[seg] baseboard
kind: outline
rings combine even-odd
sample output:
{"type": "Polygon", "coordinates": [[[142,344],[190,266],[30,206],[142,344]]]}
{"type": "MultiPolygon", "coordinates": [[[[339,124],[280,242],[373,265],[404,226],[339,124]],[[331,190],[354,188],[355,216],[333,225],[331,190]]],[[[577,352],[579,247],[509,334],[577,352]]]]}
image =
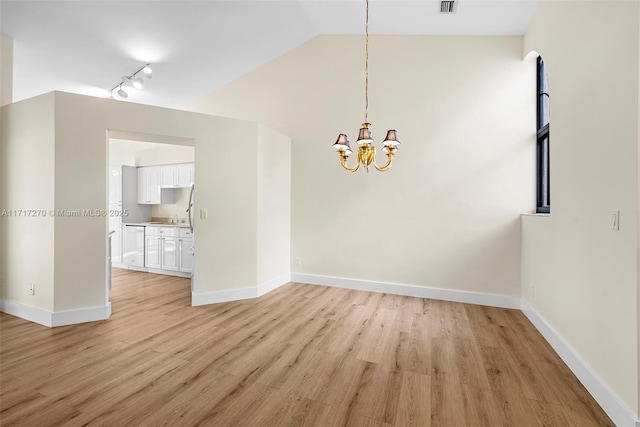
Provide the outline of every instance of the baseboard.
{"type": "Polygon", "coordinates": [[[52,326],[55,327],[104,320],[108,319],[111,314],[111,304],[109,301],[107,305],[98,307],[76,310],[57,312],[52,313],[52,326]]]}
{"type": "Polygon", "coordinates": [[[264,295],[290,282],[291,280],[291,275],[288,273],[272,279],[268,281],[257,286],[257,295],[260,296],[264,295]]]}
{"type": "Polygon", "coordinates": [[[254,298],[261,296],[289,282],[291,277],[288,273],[253,287],[207,292],[192,292],[192,306],[199,306],[218,303],[254,298]]]}
{"type": "Polygon", "coordinates": [[[358,290],[386,293],[399,295],[442,300],[489,306],[516,309],[520,309],[520,299],[516,297],[512,297],[500,295],[478,293],[465,291],[450,290],[392,283],[369,281],[326,276],[322,276],[306,274],[291,273],[291,281],[316,285],[323,285],[358,290]]]}
{"type": "Polygon", "coordinates": [[[0,300],[0,311],[17,317],[49,327],[53,327],[52,320],[52,312],[47,310],[8,300],[0,300]]]}
{"type": "Polygon", "coordinates": [[[640,420],[636,419],[631,411],[606,384],[555,330],[544,319],[524,298],[521,301],[521,310],[538,330],[579,380],[617,426],[622,427],[640,427],[640,420]]]}
{"type": "Polygon", "coordinates": [[[109,303],[105,306],[76,310],[57,312],[53,312],[13,301],[5,300],[0,300],[0,311],[30,321],[49,327],[56,327],[109,319],[111,312],[111,304],[109,303]]]}
{"type": "Polygon", "coordinates": [[[234,301],[253,298],[257,298],[257,288],[249,287],[251,288],[244,288],[227,290],[204,292],[192,292],[192,306],[199,306],[224,302],[234,301]]]}

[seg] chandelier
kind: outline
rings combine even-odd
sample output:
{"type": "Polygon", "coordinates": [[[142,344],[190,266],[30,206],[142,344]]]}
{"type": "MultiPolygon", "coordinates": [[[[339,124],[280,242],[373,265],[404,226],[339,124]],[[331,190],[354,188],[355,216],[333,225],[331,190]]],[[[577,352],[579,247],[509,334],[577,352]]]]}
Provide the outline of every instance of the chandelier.
{"type": "Polygon", "coordinates": [[[368,120],[368,90],[369,74],[368,70],[369,64],[369,0],[366,1],[365,42],[365,119],[359,131],[357,142],[358,146],[357,153],[357,163],[351,167],[347,165],[348,158],[352,153],[351,147],[346,134],[339,134],[337,140],[332,146],[337,150],[342,167],[349,172],[355,172],[362,165],[368,171],[372,164],[378,171],[387,171],[391,166],[393,155],[397,152],[399,142],[396,130],[388,130],[385,140],[382,143],[383,146],[382,151],[386,153],[387,157],[387,163],[382,166],[378,166],[375,162],[376,150],[373,144],[372,134],[369,128],[371,124],[368,120]]]}

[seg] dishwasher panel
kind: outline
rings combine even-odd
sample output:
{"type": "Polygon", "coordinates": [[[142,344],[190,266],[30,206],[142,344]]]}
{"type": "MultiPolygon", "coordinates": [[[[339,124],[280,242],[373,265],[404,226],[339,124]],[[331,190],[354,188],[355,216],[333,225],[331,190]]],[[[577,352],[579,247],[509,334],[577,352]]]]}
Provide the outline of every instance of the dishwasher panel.
{"type": "Polygon", "coordinates": [[[123,225],[122,242],[123,258],[122,262],[125,266],[144,267],[144,253],[145,249],[144,244],[144,233],[145,227],[136,225],[123,225]]]}

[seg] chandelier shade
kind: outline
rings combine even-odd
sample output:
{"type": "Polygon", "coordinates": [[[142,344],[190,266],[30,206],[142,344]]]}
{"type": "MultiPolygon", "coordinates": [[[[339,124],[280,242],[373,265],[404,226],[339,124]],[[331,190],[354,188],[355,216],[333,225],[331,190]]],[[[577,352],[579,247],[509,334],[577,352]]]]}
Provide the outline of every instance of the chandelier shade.
{"type": "Polygon", "coordinates": [[[339,135],[336,141],[333,145],[334,148],[338,151],[344,152],[348,155],[352,154],[352,151],[346,134],[339,134],[339,135]]]}
{"type": "Polygon", "coordinates": [[[360,127],[358,138],[356,142],[360,145],[365,144],[369,144],[373,143],[373,140],[371,132],[368,127],[371,123],[363,123],[363,127],[361,129],[360,127]]]}

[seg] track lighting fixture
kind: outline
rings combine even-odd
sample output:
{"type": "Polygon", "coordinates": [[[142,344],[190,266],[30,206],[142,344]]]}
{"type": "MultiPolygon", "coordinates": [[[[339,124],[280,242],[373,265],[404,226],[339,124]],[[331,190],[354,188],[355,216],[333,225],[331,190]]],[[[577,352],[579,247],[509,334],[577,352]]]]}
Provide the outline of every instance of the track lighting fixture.
{"type": "Polygon", "coordinates": [[[140,68],[130,75],[122,77],[122,81],[112,87],[110,91],[111,97],[113,97],[113,91],[118,89],[116,93],[122,98],[128,98],[128,93],[123,89],[123,85],[127,86],[131,86],[137,89],[142,89],[144,85],[144,80],[137,75],[142,72],[148,80],[152,78],[152,70],[150,64],[146,64],[140,68]]]}
{"type": "Polygon", "coordinates": [[[122,84],[123,83],[119,84],[119,88],[117,92],[118,95],[122,98],[126,98],[128,97],[128,93],[122,89],[122,84]]]}

